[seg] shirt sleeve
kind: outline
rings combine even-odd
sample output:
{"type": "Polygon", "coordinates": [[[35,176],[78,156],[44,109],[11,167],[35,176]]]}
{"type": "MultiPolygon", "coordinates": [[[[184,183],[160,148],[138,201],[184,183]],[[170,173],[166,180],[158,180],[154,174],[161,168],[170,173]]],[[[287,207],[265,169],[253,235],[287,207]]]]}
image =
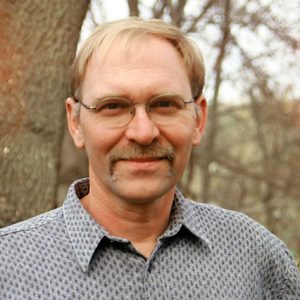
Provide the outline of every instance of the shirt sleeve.
{"type": "Polygon", "coordinates": [[[265,288],[266,299],[268,299],[300,300],[300,273],[286,245],[275,236],[265,229],[261,246],[262,253],[261,254],[261,261],[263,273],[262,277],[265,288]]]}
{"type": "Polygon", "coordinates": [[[279,292],[279,299],[283,299],[300,300],[300,275],[299,271],[290,254],[289,253],[288,249],[287,249],[284,244],[284,250],[281,269],[283,270],[281,276],[281,289],[279,292]]]}

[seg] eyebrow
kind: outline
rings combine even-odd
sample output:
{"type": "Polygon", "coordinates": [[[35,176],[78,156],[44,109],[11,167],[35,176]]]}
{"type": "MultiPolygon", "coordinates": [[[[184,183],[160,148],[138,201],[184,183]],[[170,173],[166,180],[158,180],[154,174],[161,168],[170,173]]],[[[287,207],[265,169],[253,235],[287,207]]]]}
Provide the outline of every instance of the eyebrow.
{"type": "MultiPolygon", "coordinates": [[[[124,99],[133,103],[137,103],[128,97],[124,95],[120,94],[109,94],[101,97],[97,97],[92,100],[94,104],[101,101],[104,101],[110,99],[124,99]]],[[[161,97],[178,97],[184,100],[184,97],[181,95],[177,93],[168,92],[164,92],[155,95],[147,99],[148,102],[152,100],[153,99],[161,97]]]]}

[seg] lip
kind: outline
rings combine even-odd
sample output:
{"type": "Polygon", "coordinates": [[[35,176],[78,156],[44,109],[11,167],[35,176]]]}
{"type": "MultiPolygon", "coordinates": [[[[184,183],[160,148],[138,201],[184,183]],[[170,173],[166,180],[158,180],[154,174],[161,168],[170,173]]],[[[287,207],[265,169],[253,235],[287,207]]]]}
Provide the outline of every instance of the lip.
{"type": "Polygon", "coordinates": [[[154,158],[151,157],[147,158],[135,158],[125,159],[122,161],[137,162],[148,162],[159,161],[164,159],[166,158],[154,158]]]}
{"type": "Polygon", "coordinates": [[[162,162],[166,162],[168,161],[164,158],[130,158],[132,159],[120,160],[118,162],[123,165],[124,164],[129,170],[138,171],[154,171],[158,169],[162,162]]]}

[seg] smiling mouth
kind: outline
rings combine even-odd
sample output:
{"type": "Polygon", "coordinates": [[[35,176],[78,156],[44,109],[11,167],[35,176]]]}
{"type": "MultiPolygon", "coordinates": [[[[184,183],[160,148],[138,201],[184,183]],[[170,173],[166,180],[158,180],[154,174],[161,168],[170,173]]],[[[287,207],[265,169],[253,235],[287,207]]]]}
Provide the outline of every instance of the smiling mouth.
{"type": "Polygon", "coordinates": [[[143,176],[147,174],[157,174],[157,172],[166,172],[162,170],[168,169],[168,173],[172,174],[173,167],[171,161],[164,157],[133,157],[131,158],[122,159],[115,161],[111,168],[111,172],[114,176],[118,174],[117,170],[123,172],[128,172],[128,174],[135,174],[135,176],[143,176]],[[114,169],[119,168],[121,169],[114,169]]]}
{"type": "MultiPolygon", "coordinates": [[[[117,180],[118,176],[115,172],[115,168],[116,164],[121,163],[128,164],[126,168],[129,170],[133,170],[144,173],[144,172],[148,173],[158,169],[158,165],[164,162],[168,162],[168,175],[173,177],[174,173],[174,168],[175,152],[173,148],[169,147],[165,149],[160,148],[150,149],[153,151],[145,151],[145,149],[138,148],[120,150],[114,151],[110,157],[110,175],[113,180],[117,180]]],[[[149,148],[146,150],[150,150],[149,148]]]]}
{"type": "Polygon", "coordinates": [[[168,158],[164,157],[135,157],[137,158],[133,157],[132,158],[120,159],[120,161],[126,161],[143,162],[149,162],[163,160],[168,158]]]}
{"type": "Polygon", "coordinates": [[[157,144],[152,145],[143,147],[139,145],[134,145],[134,146],[122,149],[117,149],[112,152],[110,156],[110,160],[112,164],[117,163],[115,162],[123,160],[134,161],[138,161],[142,162],[146,161],[150,161],[166,159],[172,164],[175,159],[175,152],[174,148],[170,146],[168,147],[163,147],[157,144]]]}
{"type": "Polygon", "coordinates": [[[173,167],[175,159],[175,149],[170,145],[163,147],[157,142],[156,142],[148,146],[143,146],[136,144],[131,144],[127,147],[122,149],[115,149],[111,152],[110,157],[110,172],[113,178],[115,179],[114,169],[116,164],[119,162],[122,163],[122,162],[132,164],[127,166],[131,168],[131,167],[146,171],[147,170],[158,167],[156,164],[163,161],[168,162],[169,166],[169,173],[173,175],[173,167]]]}

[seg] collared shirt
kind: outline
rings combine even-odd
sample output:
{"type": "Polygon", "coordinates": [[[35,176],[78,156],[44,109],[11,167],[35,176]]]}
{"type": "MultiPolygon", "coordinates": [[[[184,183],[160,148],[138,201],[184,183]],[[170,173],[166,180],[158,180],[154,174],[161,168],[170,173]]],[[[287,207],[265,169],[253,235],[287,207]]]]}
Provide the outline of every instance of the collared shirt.
{"type": "Polygon", "coordinates": [[[87,213],[82,206],[80,200],[90,190],[87,178],[72,184],[63,207],[0,230],[0,300],[15,299],[103,299],[158,300],[185,299],[225,300],[242,299],[300,299],[300,275],[284,244],[263,227],[243,214],[187,200],[177,190],[174,200],[169,224],[165,232],[158,240],[157,244],[148,260],[138,253],[128,240],[112,236],[87,213]]]}

